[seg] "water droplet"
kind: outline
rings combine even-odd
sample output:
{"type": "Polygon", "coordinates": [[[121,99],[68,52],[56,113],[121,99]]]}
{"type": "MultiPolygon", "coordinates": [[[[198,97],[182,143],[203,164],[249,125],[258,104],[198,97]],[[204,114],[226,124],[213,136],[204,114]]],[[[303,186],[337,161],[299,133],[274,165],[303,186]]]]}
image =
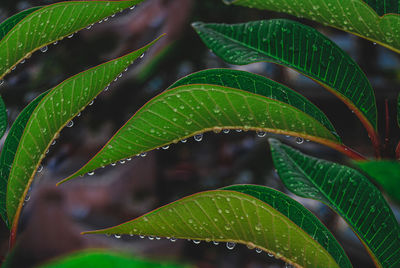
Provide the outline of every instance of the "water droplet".
{"type": "Polygon", "coordinates": [[[227,241],[226,246],[229,250],[233,250],[236,244],[237,243],[232,242],[228,242],[227,241]]]}
{"type": "Polygon", "coordinates": [[[47,52],[48,48],[48,46],[43,46],[45,47],[41,47],[40,50],[43,54],[44,53],[47,52]]]}
{"type": "Polygon", "coordinates": [[[186,143],[187,141],[187,139],[185,139],[181,140],[182,143],[186,143]]]}
{"type": "Polygon", "coordinates": [[[203,135],[201,132],[200,134],[196,134],[194,137],[194,140],[198,142],[202,141],[203,137],[203,135]]]}
{"type": "Polygon", "coordinates": [[[136,7],[134,6],[132,6],[131,5],[130,10],[132,10],[136,7]]]}
{"type": "Polygon", "coordinates": [[[139,235],[140,238],[143,239],[146,237],[143,235],[139,235]]]}
{"type": "Polygon", "coordinates": [[[74,35],[74,33],[70,34],[72,35],[67,36],[67,38],[72,38],[74,35]]]}
{"type": "Polygon", "coordinates": [[[43,166],[41,165],[40,165],[37,170],[37,173],[39,173],[43,170],[43,166]]]}
{"type": "Polygon", "coordinates": [[[93,171],[86,173],[90,176],[93,176],[95,174],[94,171],[93,171]]]}
{"type": "Polygon", "coordinates": [[[305,140],[301,137],[296,137],[296,143],[298,144],[302,144],[304,141],[305,140]]]}
{"type": "Polygon", "coordinates": [[[52,140],[54,141],[51,143],[52,146],[56,144],[56,140],[52,140]]]}
{"type": "Polygon", "coordinates": [[[169,149],[170,146],[168,145],[166,145],[161,147],[163,148],[161,149],[165,150],[169,149]]]}
{"type": "Polygon", "coordinates": [[[121,237],[121,235],[117,234],[115,234],[114,237],[118,239],[122,238],[121,237]]]}
{"type": "Polygon", "coordinates": [[[123,164],[127,161],[123,160],[118,161],[121,163],[119,164],[123,164]]]}
{"type": "Polygon", "coordinates": [[[93,105],[94,101],[93,99],[88,105],[90,106],[93,105]]]}
{"type": "Polygon", "coordinates": [[[150,240],[154,240],[154,237],[153,236],[149,236],[148,239],[150,240]]]}
{"type": "Polygon", "coordinates": [[[214,246],[215,245],[219,245],[219,242],[217,241],[213,241],[214,246]]]}
{"type": "Polygon", "coordinates": [[[242,132],[242,129],[236,129],[236,132],[242,132]]]}
{"type": "Polygon", "coordinates": [[[266,136],[266,132],[262,131],[257,131],[257,136],[260,137],[265,137],[266,136]]]}
{"type": "Polygon", "coordinates": [[[116,163],[111,163],[111,166],[116,166],[116,163]]]}
{"type": "Polygon", "coordinates": [[[178,240],[176,238],[172,237],[170,239],[171,242],[176,242],[178,240]]]}
{"type": "Polygon", "coordinates": [[[144,152],[140,154],[141,157],[145,157],[147,154],[148,153],[144,152]]]}
{"type": "Polygon", "coordinates": [[[155,237],[156,240],[160,240],[162,238],[158,237],[155,237]]]}
{"type": "Polygon", "coordinates": [[[0,80],[0,86],[2,86],[3,85],[5,81],[4,80],[0,80]]]}
{"type": "Polygon", "coordinates": [[[70,128],[74,125],[73,121],[72,120],[67,123],[67,127],[70,128]]]}
{"type": "Polygon", "coordinates": [[[271,253],[267,253],[267,254],[269,257],[273,257],[275,256],[271,253]]]}
{"type": "Polygon", "coordinates": [[[228,129],[223,129],[223,131],[222,129],[223,133],[227,134],[231,131],[228,129]]]}
{"type": "Polygon", "coordinates": [[[193,243],[196,244],[200,244],[201,241],[199,240],[193,240],[193,243]]]}
{"type": "Polygon", "coordinates": [[[140,59],[142,59],[144,57],[145,53],[143,53],[142,55],[141,53],[140,59]]]}
{"type": "Polygon", "coordinates": [[[256,253],[261,253],[262,251],[262,249],[257,248],[255,249],[256,253]]]}
{"type": "Polygon", "coordinates": [[[25,200],[25,202],[28,202],[30,199],[30,195],[26,195],[25,200]]]}

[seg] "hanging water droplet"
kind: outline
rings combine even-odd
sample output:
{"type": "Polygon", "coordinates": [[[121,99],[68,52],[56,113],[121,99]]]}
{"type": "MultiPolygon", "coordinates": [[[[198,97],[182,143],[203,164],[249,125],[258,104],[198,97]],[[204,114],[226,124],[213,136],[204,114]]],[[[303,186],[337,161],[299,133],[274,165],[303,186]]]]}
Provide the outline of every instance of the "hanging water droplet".
{"type": "Polygon", "coordinates": [[[111,163],[111,166],[116,166],[116,163],[111,163]]]}
{"type": "Polygon", "coordinates": [[[118,239],[122,238],[121,237],[121,235],[117,234],[115,234],[114,237],[118,239]]]}
{"type": "Polygon", "coordinates": [[[256,253],[261,253],[262,251],[262,249],[257,248],[255,249],[256,253]]]}
{"type": "Polygon", "coordinates": [[[143,235],[139,235],[140,238],[143,239],[146,237],[143,235]]]}
{"type": "Polygon", "coordinates": [[[140,59],[142,59],[144,57],[145,53],[143,53],[142,55],[141,53],[140,59]]]}
{"type": "Polygon", "coordinates": [[[223,129],[223,131],[222,129],[223,133],[227,134],[231,131],[228,129],[223,129]]]}
{"type": "Polygon", "coordinates": [[[0,86],[2,86],[3,85],[5,81],[4,80],[0,80],[0,86]]]}
{"type": "Polygon", "coordinates": [[[148,239],[150,240],[154,240],[154,237],[153,236],[149,236],[148,239]]]}
{"type": "Polygon", "coordinates": [[[202,141],[203,137],[203,135],[201,132],[200,134],[196,134],[194,137],[194,140],[198,142],[202,141]]]}
{"type": "Polygon", "coordinates": [[[70,128],[74,125],[73,121],[72,120],[67,123],[67,127],[70,128]]]}
{"type": "Polygon", "coordinates": [[[92,171],[87,173],[89,176],[93,176],[95,173],[96,172],[92,171]]]}
{"type": "Polygon", "coordinates": [[[158,237],[155,237],[156,240],[160,240],[162,238],[158,237]]]}
{"type": "Polygon", "coordinates": [[[219,242],[217,241],[213,241],[214,246],[215,245],[219,245],[219,242]]]}
{"type": "Polygon", "coordinates": [[[271,253],[267,253],[267,254],[269,257],[273,257],[275,256],[271,253]]]}
{"type": "Polygon", "coordinates": [[[236,129],[236,132],[242,132],[242,130],[240,129],[236,129]]]}
{"type": "Polygon", "coordinates": [[[58,41],[56,41],[52,43],[54,44],[52,45],[57,45],[58,43],[58,41]]]}
{"type": "Polygon", "coordinates": [[[67,38],[72,38],[74,35],[74,33],[70,34],[72,35],[67,36],[67,38]]]}
{"type": "Polygon", "coordinates": [[[187,139],[185,139],[181,140],[182,143],[186,143],[187,141],[187,139]]]}
{"type": "Polygon", "coordinates": [[[132,158],[128,158],[125,160],[130,161],[132,160],[132,158]]]}
{"type": "Polygon", "coordinates": [[[48,48],[48,46],[43,46],[45,47],[41,47],[40,50],[43,54],[44,53],[47,52],[48,48]]]}
{"type": "Polygon", "coordinates": [[[172,237],[170,239],[171,242],[176,242],[178,240],[176,238],[172,237]]]}
{"type": "Polygon", "coordinates": [[[30,199],[30,195],[26,195],[25,200],[25,202],[28,202],[30,199]]]}
{"type": "Polygon", "coordinates": [[[131,5],[130,10],[132,10],[136,7],[134,6],[132,6],[131,5]]]}
{"type": "Polygon", "coordinates": [[[43,166],[41,165],[40,165],[37,170],[37,173],[39,173],[43,170],[43,166]]]}
{"type": "Polygon", "coordinates": [[[52,146],[56,144],[56,140],[52,140],[54,141],[51,143],[52,146]]]}
{"type": "Polygon", "coordinates": [[[168,145],[166,145],[161,147],[163,148],[161,149],[165,150],[169,149],[170,146],[168,145]]]}
{"type": "Polygon", "coordinates": [[[121,163],[119,164],[123,164],[127,161],[123,160],[118,161],[121,163]]]}
{"type": "Polygon", "coordinates": [[[237,243],[232,242],[228,242],[227,241],[226,246],[229,250],[233,250],[236,244],[237,243]]]}
{"type": "Polygon", "coordinates": [[[20,64],[24,64],[26,60],[24,58],[20,63],[20,64]]]}
{"type": "Polygon", "coordinates": [[[142,157],[146,157],[147,153],[145,152],[144,152],[139,155],[142,157]]]}
{"type": "Polygon", "coordinates": [[[298,144],[302,144],[304,141],[305,140],[301,137],[296,137],[296,143],[298,144]]]}
{"type": "Polygon", "coordinates": [[[262,131],[257,131],[257,136],[260,137],[265,137],[266,136],[266,132],[262,131]]]}
{"type": "Polygon", "coordinates": [[[94,101],[93,99],[88,105],[90,106],[93,105],[94,101]]]}
{"type": "Polygon", "coordinates": [[[194,245],[195,244],[198,244],[202,241],[198,240],[193,240],[194,245]]]}
{"type": "Polygon", "coordinates": [[[85,28],[89,30],[92,28],[93,24],[92,24],[88,26],[85,28]]]}

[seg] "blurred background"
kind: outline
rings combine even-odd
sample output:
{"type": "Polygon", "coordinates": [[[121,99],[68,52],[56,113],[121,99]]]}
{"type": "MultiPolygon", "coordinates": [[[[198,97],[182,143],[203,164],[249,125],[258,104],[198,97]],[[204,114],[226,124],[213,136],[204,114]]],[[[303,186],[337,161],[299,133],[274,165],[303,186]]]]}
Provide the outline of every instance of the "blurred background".
{"type": "MultiPolygon", "coordinates": [[[[262,184],[286,192],[273,168],[266,138],[259,138],[254,132],[206,133],[200,143],[192,140],[171,146],[168,150],[155,150],[144,156],[96,171],[94,175],[76,179],[55,188],[55,183],[74,172],[90,159],[121,126],[146,102],[181,77],[202,69],[220,67],[245,70],[266,76],[297,90],[311,100],[326,113],[347,145],[368,156],[372,156],[372,148],[365,130],[348,108],[331,94],[309,79],[291,70],[269,63],[260,63],[243,66],[231,66],[223,62],[206,48],[190,26],[195,21],[235,23],[274,18],[290,18],[315,27],[329,37],[356,60],[367,75],[375,90],[378,108],[380,131],[384,134],[384,101],[388,99],[390,124],[388,155],[393,156],[393,149],[400,136],[400,132],[395,122],[395,105],[400,86],[400,56],[378,45],[349,34],[283,14],[225,5],[219,0],[148,0],[131,10],[127,10],[87,30],[83,30],[49,48],[45,53],[38,52],[7,76],[0,89],[8,109],[9,126],[29,102],[41,93],[73,75],[86,69],[139,48],[163,33],[168,34],[148,52],[143,59],[137,60],[122,77],[105,91],[73,121],[73,126],[63,130],[58,140],[51,148],[28,196],[23,210],[15,256],[15,267],[30,267],[72,251],[91,247],[109,248],[148,258],[188,263],[202,268],[225,267],[285,267],[284,263],[264,253],[259,254],[241,245],[229,251],[225,246],[202,242],[198,245],[185,240],[179,240],[173,243],[163,238],[150,240],[127,236],[119,239],[100,235],[81,236],[80,231],[109,227],[134,218],[167,203],[193,193],[239,183],[262,184]]],[[[289,194],[304,204],[328,226],[344,247],[355,267],[374,267],[358,240],[345,223],[328,208],[320,203],[295,197],[289,194]]],[[[338,162],[347,163],[345,157],[326,147],[306,141],[298,145],[294,137],[278,136],[281,140],[307,153],[338,162]]],[[[57,2],[49,0],[0,0],[0,21],[26,8],[57,2]]],[[[8,246],[8,229],[0,223],[0,248],[3,259],[8,246]]],[[[399,213],[398,207],[391,203],[397,217],[399,213]]]]}

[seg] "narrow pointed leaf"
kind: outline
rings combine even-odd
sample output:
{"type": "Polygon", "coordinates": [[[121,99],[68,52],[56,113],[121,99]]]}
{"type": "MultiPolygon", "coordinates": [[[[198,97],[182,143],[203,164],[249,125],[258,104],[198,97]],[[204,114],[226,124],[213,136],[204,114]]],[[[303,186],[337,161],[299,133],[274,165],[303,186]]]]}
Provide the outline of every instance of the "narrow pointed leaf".
{"type": "Polygon", "coordinates": [[[362,161],[356,162],[358,167],[368,175],[379,185],[380,185],[389,196],[400,204],[400,161],[390,161],[362,161]]]}
{"type": "Polygon", "coordinates": [[[271,253],[289,263],[298,265],[305,268],[311,264],[315,267],[339,267],[330,254],[318,243],[289,219],[271,206],[255,197],[235,191],[218,190],[198,193],[179,200],[155,210],[143,216],[115,227],[85,233],[124,234],[131,234],[199,240],[242,243],[247,245],[251,248],[258,248],[271,253]]]}
{"type": "Polygon", "coordinates": [[[221,190],[226,190],[235,191],[250,195],[268,204],[275,209],[288,218],[294,223],[306,232],[316,241],[324,247],[331,255],[339,266],[343,268],[346,267],[352,267],[351,263],[343,249],[335,238],[327,228],[321,223],[319,219],[302,205],[286,195],[276,190],[264,186],[254,185],[234,185],[232,186],[225,187],[221,190]]]}
{"type": "Polygon", "coordinates": [[[341,1],[335,0],[310,0],[306,1],[300,0],[260,0],[256,1],[250,0],[223,0],[227,3],[232,3],[238,5],[252,7],[260,9],[288,13],[301,18],[305,18],[349,32],[380,44],[399,53],[400,51],[400,17],[398,13],[398,0],[394,6],[392,1],[375,0],[378,4],[374,4],[372,0],[366,3],[362,0],[341,1]],[[379,4],[386,4],[389,3],[387,10],[389,14],[381,16],[383,11],[379,4]],[[397,14],[392,14],[397,8],[397,14]],[[379,16],[376,12],[379,12],[379,16]]]}
{"type": "Polygon", "coordinates": [[[287,19],[275,19],[266,21],[257,21],[232,25],[222,24],[207,24],[199,22],[193,24],[193,26],[206,45],[218,56],[230,64],[242,65],[264,61],[272,62],[292,68],[309,77],[319,83],[342,100],[357,114],[370,133],[371,137],[375,139],[375,132],[377,125],[377,113],[374,92],[368,80],[357,64],[342,50],[334,43],[326,37],[311,27],[287,19]]]}
{"type": "Polygon", "coordinates": [[[15,153],[18,147],[19,142],[23,133],[27,123],[32,113],[36,107],[43,98],[48,92],[44,92],[35,99],[28,104],[26,108],[22,111],[13,124],[9,132],[4,144],[0,157],[0,213],[2,218],[8,226],[8,221],[6,209],[6,199],[7,185],[9,173],[11,168],[12,160],[14,159],[15,153]]]}
{"type": "Polygon", "coordinates": [[[136,155],[156,148],[168,145],[198,134],[211,130],[219,132],[223,129],[235,129],[256,130],[281,134],[286,134],[294,136],[298,135],[327,145],[339,150],[343,150],[342,146],[336,136],[315,119],[294,107],[282,102],[256,94],[237,89],[219,86],[219,85],[196,84],[182,86],[165,91],[152,99],[125,123],[107,143],[85,166],[65,180],[90,172],[98,168],[136,155]]]}
{"type": "MultiPolygon", "coordinates": [[[[147,50],[156,40],[146,46],[138,50],[119,58],[100,65],[72,77],[63,82],[49,91],[37,105],[31,113],[19,141],[16,150],[15,149],[18,138],[13,136],[9,137],[10,150],[3,149],[4,156],[0,157],[3,161],[2,174],[9,174],[8,178],[2,178],[2,184],[7,183],[7,191],[4,197],[4,192],[0,192],[0,199],[2,204],[6,203],[7,216],[10,223],[16,226],[21,208],[28,189],[32,182],[35,172],[44,156],[51,143],[58,135],[61,129],[86,106],[110,83],[131,64],[147,50]]],[[[21,116],[29,116],[28,112],[22,112],[21,116]]]]}
{"type": "Polygon", "coordinates": [[[184,268],[184,267],[188,268],[190,266],[179,265],[171,263],[165,262],[158,262],[138,259],[128,255],[120,253],[100,250],[91,250],[89,251],[84,251],[73,253],[65,257],[54,260],[46,264],[41,265],[37,268],[65,268],[88,267],[130,268],[184,268]]]}
{"type": "Polygon", "coordinates": [[[307,99],[300,94],[289,88],[268,78],[254,74],[248,72],[228,69],[208,69],[191,74],[179,80],[169,87],[169,89],[183,85],[196,84],[206,84],[219,85],[227,87],[235,88],[258,94],[266,97],[284,102],[306,113],[316,119],[334,134],[337,136],[336,131],[332,124],[323,112],[307,99]]]}
{"type": "Polygon", "coordinates": [[[7,123],[7,112],[6,107],[3,100],[0,95],[0,138],[2,138],[6,130],[8,124],[7,123]]]}
{"type": "Polygon", "coordinates": [[[399,226],[390,208],[380,192],[369,180],[357,171],[348,167],[305,155],[290,147],[282,144],[278,140],[270,139],[271,151],[274,163],[280,177],[288,189],[299,196],[315,199],[321,201],[329,206],[333,209],[345,219],[363,243],[375,262],[380,267],[398,267],[400,264],[400,233],[399,226]]]}
{"type": "Polygon", "coordinates": [[[7,20],[1,32],[6,35],[0,40],[0,80],[13,69],[12,68],[25,58],[29,57],[35,50],[50,44],[74,33],[117,12],[141,2],[143,0],[126,0],[124,1],[77,1],[61,2],[35,9],[30,9],[14,16],[7,20]]]}

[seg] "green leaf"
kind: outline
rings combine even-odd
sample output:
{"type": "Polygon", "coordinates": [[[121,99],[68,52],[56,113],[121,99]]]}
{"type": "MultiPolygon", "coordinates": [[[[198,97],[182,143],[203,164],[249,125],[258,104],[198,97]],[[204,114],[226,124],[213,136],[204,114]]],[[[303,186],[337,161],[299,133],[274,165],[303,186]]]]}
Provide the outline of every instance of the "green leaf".
{"type": "MultiPolygon", "coordinates": [[[[257,8],[260,9],[288,13],[295,16],[308,19],[343,30],[380,44],[398,53],[400,52],[400,16],[397,14],[387,14],[383,16],[378,15],[373,8],[380,12],[380,5],[374,4],[369,0],[370,6],[361,0],[342,1],[334,0],[310,0],[306,1],[300,0],[260,0],[256,1],[252,0],[224,0],[225,3],[257,8]]],[[[399,7],[394,6],[387,9],[392,12],[399,7]]],[[[376,0],[377,2],[388,3],[389,1],[376,0]]]]}
{"type": "Polygon", "coordinates": [[[246,244],[250,248],[257,248],[273,254],[278,258],[292,264],[297,264],[304,268],[312,263],[316,267],[339,267],[330,254],[316,241],[284,215],[266,203],[252,196],[234,191],[218,190],[198,193],[184,198],[164,206],[136,219],[111,228],[88,232],[87,233],[120,234],[131,234],[164,237],[222,242],[229,242],[228,247],[238,243],[246,244]]]}
{"type": "Polygon", "coordinates": [[[329,206],[333,209],[345,219],[363,243],[375,262],[380,267],[398,267],[400,264],[400,233],[399,226],[390,208],[377,188],[366,178],[356,170],[341,165],[305,155],[290,147],[282,144],[278,140],[270,139],[272,157],[276,168],[280,177],[288,189],[301,197],[310,198],[321,201],[329,206]]]}
{"type": "Polygon", "coordinates": [[[352,267],[352,266],[345,252],[338,242],[328,229],[321,223],[319,219],[302,205],[286,195],[276,190],[267,187],[255,185],[235,185],[222,188],[222,190],[226,190],[235,191],[250,195],[266,203],[285,216],[306,232],[316,241],[324,247],[332,256],[340,267],[352,267]]]}
{"type": "Polygon", "coordinates": [[[92,171],[98,168],[136,155],[141,153],[177,142],[199,134],[211,130],[218,132],[224,129],[235,129],[254,130],[295,136],[298,135],[327,145],[339,150],[342,146],[336,136],[318,121],[294,107],[282,102],[256,94],[233,88],[224,87],[217,85],[196,84],[182,86],[165,91],[148,102],[134,115],[128,121],[86,165],[62,182],[72,178],[92,171]]]}
{"type": "Polygon", "coordinates": [[[395,14],[399,14],[400,12],[400,1],[398,0],[364,0],[371,8],[375,10],[375,11],[378,15],[382,16],[389,13],[395,14]]]}
{"type": "Polygon", "coordinates": [[[222,24],[207,24],[199,22],[194,23],[193,26],[205,44],[218,56],[230,64],[242,65],[264,61],[272,62],[292,68],[309,77],[319,83],[346,103],[346,105],[358,115],[372,136],[377,125],[377,113],[374,92],[365,75],[359,67],[348,55],[329,39],[311,27],[287,19],[275,19],[266,21],[257,21],[232,25],[222,24]]]}
{"type": "Polygon", "coordinates": [[[196,84],[208,84],[224,86],[243,90],[260,95],[286,103],[304,112],[317,120],[334,134],[339,139],[335,129],[329,120],[323,112],[307,99],[300,94],[285,86],[262,76],[256,75],[248,72],[228,69],[208,69],[191,74],[179,80],[169,87],[169,89],[183,85],[196,84]]]}
{"type": "Polygon", "coordinates": [[[43,98],[49,91],[43,93],[36,98],[27,105],[17,118],[10,129],[10,130],[4,144],[0,157],[0,214],[2,218],[8,226],[9,224],[7,216],[6,207],[6,192],[9,174],[11,167],[12,162],[14,158],[18,145],[23,133],[27,123],[32,113],[36,107],[43,98]]]}
{"type": "Polygon", "coordinates": [[[144,0],[127,0],[125,1],[77,1],[61,2],[39,8],[35,10],[31,9],[20,13],[12,17],[6,21],[2,32],[7,34],[0,40],[0,80],[7,74],[21,61],[28,57],[36,50],[50,44],[74,33],[94,23],[128,7],[135,5],[144,0]]]}
{"type": "Polygon", "coordinates": [[[34,7],[23,11],[12,16],[0,24],[0,40],[19,22],[31,13],[43,7],[39,6],[38,7],[34,7]]]}
{"type": "Polygon", "coordinates": [[[7,112],[6,107],[3,100],[0,95],[0,138],[2,138],[7,128],[7,112]]]}
{"type": "Polygon", "coordinates": [[[110,251],[100,250],[90,250],[73,253],[65,257],[54,260],[46,264],[40,266],[37,268],[65,268],[88,267],[120,268],[184,268],[184,267],[188,268],[189,266],[178,265],[173,263],[159,262],[144,260],[137,259],[125,254],[118,253],[110,251]]]}
{"type": "MultiPolygon", "coordinates": [[[[119,58],[100,65],[76,75],[66,80],[49,91],[37,105],[32,112],[23,111],[21,115],[29,117],[23,132],[20,138],[17,146],[19,136],[8,136],[10,149],[4,148],[1,157],[3,166],[2,171],[2,175],[9,174],[8,178],[4,177],[1,182],[2,184],[7,183],[7,192],[0,191],[0,204],[6,203],[7,214],[8,220],[13,226],[17,226],[19,216],[25,197],[34,177],[36,169],[39,167],[41,160],[45,157],[45,153],[54,139],[58,136],[62,128],[85,107],[110,83],[152,45],[158,40],[158,39],[138,50],[119,58]]],[[[23,123],[26,119],[20,119],[23,123]]]]}
{"type": "Polygon", "coordinates": [[[400,162],[396,161],[391,161],[385,160],[387,161],[360,161],[356,162],[357,166],[374,180],[378,184],[382,187],[388,195],[400,204],[400,162]]]}

